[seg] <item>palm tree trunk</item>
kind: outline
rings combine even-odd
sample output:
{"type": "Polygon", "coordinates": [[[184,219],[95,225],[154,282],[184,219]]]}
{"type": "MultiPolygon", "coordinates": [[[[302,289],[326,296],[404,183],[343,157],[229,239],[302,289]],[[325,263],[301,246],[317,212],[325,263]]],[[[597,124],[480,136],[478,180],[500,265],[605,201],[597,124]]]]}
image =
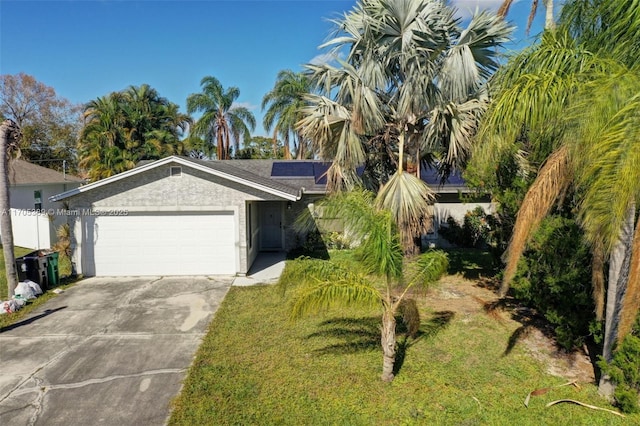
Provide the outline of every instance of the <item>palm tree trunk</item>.
{"type": "Polygon", "coordinates": [[[386,382],[390,382],[394,379],[394,375],[393,371],[396,357],[396,322],[394,314],[391,309],[385,309],[383,314],[382,325],[381,341],[383,352],[383,370],[381,379],[386,382]]]}
{"type": "Polygon", "coordinates": [[[305,157],[304,156],[303,139],[298,137],[297,135],[294,135],[294,145],[296,148],[296,159],[301,160],[305,157]]]}
{"type": "Polygon", "coordinates": [[[555,30],[556,27],[553,14],[554,2],[553,0],[542,0],[544,1],[545,9],[545,30],[555,30]]]}
{"type": "Polygon", "coordinates": [[[8,288],[8,297],[13,297],[18,281],[15,260],[11,217],[10,212],[10,201],[8,171],[8,157],[7,153],[11,135],[16,129],[14,121],[9,120],[5,120],[0,127],[0,230],[5,264],[5,268],[8,288]]]}
{"type": "Polygon", "coordinates": [[[224,158],[224,141],[222,133],[222,130],[219,130],[217,134],[217,159],[219,160],[223,160],[224,158]]]}
{"type": "Polygon", "coordinates": [[[284,159],[290,160],[292,157],[290,149],[290,143],[288,134],[285,134],[284,139],[284,159]]]}
{"type": "MultiPolygon", "coordinates": [[[[625,294],[627,281],[629,277],[629,271],[632,245],[634,233],[635,206],[633,203],[628,211],[626,220],[621,231],[620,238],[614,247],[610,256],[606,306],[603,351],[603,357],[606,362],[610,362],[613,357],[613,346],[617,338],[623,299],[625,294]]],[[[598,392],[602,395],[611,398],[615,389],[615,385],[608,375],[603,374],[600,380],[598,392]]]]}

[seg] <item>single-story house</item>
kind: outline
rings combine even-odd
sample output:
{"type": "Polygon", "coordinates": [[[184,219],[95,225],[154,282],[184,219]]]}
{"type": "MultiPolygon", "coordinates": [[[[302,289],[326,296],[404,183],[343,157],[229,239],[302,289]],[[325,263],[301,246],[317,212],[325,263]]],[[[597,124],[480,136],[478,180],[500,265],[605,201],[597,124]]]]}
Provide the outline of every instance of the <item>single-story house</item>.
{"type": "Polygon", "coordinates": [[[14,244],[23,247],[37,249],[50,248],[56,241],[56,227],[66,222],[64,218],[56,215],[59,204],[48,200],[53,195],[79,187],[83,182],[82,178],[37,165],[21,159],[14,159],[9,162],[8,174],[10,186],[10,202],[14,244]]]}
{"type": "Polygon", "coordinates": [[[325,195],[327,162],[306,160],[243,160],[209,161],[173,156],[144,164],[126,172],[50,197],[53,202],[65,201],[69,207],[67,218],[72,225],[74,257],[77,272],[88,276],[159,275],[242,275],[247,273],[259,252],[289,250],[303,243],[291,225],[302,210],[325,195]]]}

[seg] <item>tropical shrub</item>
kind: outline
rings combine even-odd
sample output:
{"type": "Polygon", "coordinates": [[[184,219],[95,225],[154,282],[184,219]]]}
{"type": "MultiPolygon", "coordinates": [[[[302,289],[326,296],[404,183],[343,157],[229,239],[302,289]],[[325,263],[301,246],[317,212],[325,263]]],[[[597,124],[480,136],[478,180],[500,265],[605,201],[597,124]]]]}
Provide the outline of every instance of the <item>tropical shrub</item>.
{"type": "Polygon", "coordinates": [[[574,220],[556,215],[545,219],[533,237],[519,264],[512,288],[512,294],[524,303],[540,312],[555,328],[557,343],[562,347],[569,350],[581,346],[592,332],[595,319],[591,285],[591,256],[587,244],[583,241],[582,232],[574,220]]]}
{"type": "Polygon", "coordinates": [[[477,248],[481,248],[489,246],[493,244],[493,233],[496,228],[496,220],[492,215],[488,215],[482,207],[478,206],[473,210],[466,213],[461,226],[452,216],[447,218],[447,227],[440,228],[440,233],[447,241],[460,247],[477,248]]]}
{"type": "Polygon", "coordinates": [[[620,345],[617,349],[610,364],[601,360],[598,364],[606,374],[608,374],[617,385],[614,396],[617,405],[623,412],[630,413],[635,413],[640,412],[640,316],[639,316],[631,333],[625,337],[620,345]]]}

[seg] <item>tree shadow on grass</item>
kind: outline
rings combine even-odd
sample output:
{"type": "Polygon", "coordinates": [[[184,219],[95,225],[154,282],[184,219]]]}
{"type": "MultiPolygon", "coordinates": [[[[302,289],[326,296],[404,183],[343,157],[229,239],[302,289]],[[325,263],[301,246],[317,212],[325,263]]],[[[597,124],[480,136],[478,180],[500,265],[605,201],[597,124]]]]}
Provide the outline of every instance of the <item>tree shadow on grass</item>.
{"type": "Polygon", "coordinates": [[[412,339],[401,321],[398,322],[397,332],[399,337],[397,341],[396,357],[393,370],[393,375],[398,375],[404,363],[407,351],[411,347],[422,339],[432,338],[447,326],[455,315],[453,311],[439,311],[434,313],[428,321],[422,323],[418,331],[412,339]]]}
{"type": "MultiPolygon", "coordinates": [[[[380,350],[380,323],[381,319],[378,315],[374,317],[352,318],[335,318],[324,321],[319,325],[320,330],[308,335],[306,339],[320,338],[325,339],[338,339],[343,341],[314,350],[314,353],[322,355],[333,354],[351,354],[366,351],[380,350]]],[[[434,337],[449,324],[455,313],[451,311],[440,311],[434,313],[428,320],[423,322],[414,337],[410,336],[406,327],[400,318],[397,319],[397,339],[396,358],[393,371],[395,376],[399,373],[404,363],[408,350],[420,340],[434,337]]]]}
{"type": "Polygon", "coordinates": [[[494,257],[490,251],[470,248],[453,248],[446,250],[449,260],[449,267],[448,272],[453,275],[460,273],[465,279],[475,280],[481,277],[493,277],[499,271],[494,257]]]}
{"type": "Polygon", "coordinates": [[[324,321],[319,325],[320,330],[310,334],[305,338],[339,339],[343,341],[313,351],[318,354],[349,354],[358,352],[375,350],[380,347],[380,317],[350,318],[345,317],[341,318],[335,318],[324,321]]]}

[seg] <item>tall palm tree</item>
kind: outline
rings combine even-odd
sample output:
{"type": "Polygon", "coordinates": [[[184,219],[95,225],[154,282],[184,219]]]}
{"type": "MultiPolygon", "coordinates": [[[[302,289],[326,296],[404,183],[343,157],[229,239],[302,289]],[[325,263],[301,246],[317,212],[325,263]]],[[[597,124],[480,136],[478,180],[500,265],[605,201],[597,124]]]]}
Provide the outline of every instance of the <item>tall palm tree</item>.
{"type": "Polygon", "coordinates": [[[328,64],[307,66],[319,93],[306,95],[309,106],[304,108],[304,117],[297,123],[301,134],[313,141],[321,157],[333,161],[328,176],[330,189],[350,188],[359,182],[355,167],[367,164],[366,144],[375,139],[383,142],[385,149],[391,152],[395,167],[390,176],[383,176],[382,186],[377,201],[381,206],[391,208],[395,219],[401,228],[405,250],[415,252],[414,238],[429,228],[430,206],[435,194],[419,178],[405,171],[407,159],[414,164],[429,160],[438,167],[444,177],[465,163],[478,119],[486,107],[486,81],[498,65],[496,47],[507,40],[511,29],[502,19],[485,12],[474,16],[467,28],[460,28],[453,8],[438,0],[371,0],[358,2],[352,10],[334,21],[336,28],[334,37],[322,46],[332,48],[336,57],[346,53],[346,61],[338,60],[338,68],[328,64]]]}
{"type": "Polygon", "coordinates": [[[91,180],[101,179],[133,168],[139,161],[158,159],[166,155],[179,154],[183,153],[182,135],[191,121],[190,117],[179,112],[177,105],[160,96],[156,90],[145,84],[138,87],[132,86],[121,92],[116,92],[89,102],[85,107],[85,122],[79,142],[79,167],[87,169],[91,180]]]}
{"type": "Polygon", "coordinates": [[[285,159],[291,159],[290,138],[293,142],[294,152],[296,159],[306,158],[308,141],[303,137],[294,125],[301,119],[302,108],[306,105],[305,96],[311,89],[311,83],[307,74],[303,73],[296,73],[290,70],[282,70],[278,74],[274,88],[263,97],[262,108],[268,107],[263,120],[263,124],[266,131],[270,131],[274,127],[274,141],[278,135],[284,140],[285,159]]]}
{"type": "MultiPolygon", "coordinates": [[[[545,8],[545,30],[554,30],[556,26],[554,18],[554,0],[542,0],[545,8]]],[[[526,33],[529,33],[532,24],[538,9],[539,4],[539,0],[532,0],[532,4],[526,27],[526,33]]],[[[506,17],[514,0],[504,0],[497,12],[499,16],[506,17]]]]}
{"type": "Polygon", "coordinates": [[[216,146],[217,159],[223,160],[230,159],[230,145],[232,140],[234,144],[234,152],[239,152],[240,140],[249,140],[251,131],[255,129],[255,116],[245,107],[235,104],[240,94],[239,88],[231,87],[225,90],[221,84],[215,77],[208,76],[201,79],[202,93],[192,94],[187,97],[187,110],[189,114],[201,112],[202,116],[198,119],[192,129],[193,134],[204,139],[207,143],[207,155],[211,156],[213,147],[216,146]]]}
{"type": "Polygon", "coordinates": [[[20,135],[20,129],[14,121],[8,119],[3,121],[0,127],[0,210],[2,213],[0,219],[1,242],[2,242],[8,291],[8,297],[13,296],[18,282],[14,250],[14,246],[10,208],[9,179],[8,167],[9,165],[9,153],[12,148],[17,148],[19,143],[20,135]]]}
{"type": "MultiPolygon", "coordinates": [[[[640,114],[640,63],[634,36],[640,29],[640,4],[633,1],[613,2],[597,0],[587,2],[579,1],[565,5],[558,31],[544,34],[541,42],[513,58],[496,77],[497,94],[486,116],[473,161],[486,171],[514,146],[522,150],[519,140],[527,139],[529,152],[520,153],[525,162],[528,154],[542,153],[548,156],[527,193],[519,210],[507,254],[502,293],[506,292],[515,273],[518,261],[529,238],[560,196],[572,187],[578,199],[578,220],[593,248],[594,260],[594,291],[598,320],[606,313],[603,355],[608,362],[612,357],[613,345],[629,332],[640,307],[640,224],[634,224],[640,193],[640,114]],[[609,260],[606,301],[603,274],[605,259],[609,260]],[[590,16],[594,21],[582,22],[583,16],[590,16]]],[[[610,395],[613,389],[604,375],[600,385],[601,392],[610,395]]]]}
{"type": "MultiPolygon", "coordinates": [[[[358,305],[381,307],[382,311],[381,340],[383,357],[382,381],[393,381],[396,356],[396,315],[401,312],[419,322],[415,303],[409,303],[409,291],[415,287],[425,286],[439,279],[448,269],[448,259],[445,253],[440,251],[429,251],[416,258],[411,264],[403,265],[403,254],[398,229],[389,211],[374,206],[374,193],[357,189],[351,192],[334,194],[319,205],[326,217],[340,217],[351,238],[360,243],[355,253],[362,267],[362,271],[355,271],[352,265],[347,266],[331,261],[311,259],[299,259],[288,266],[279,283],[285,289],[292,284],[296,285],[291,312],[292,319],[338,304],[349,306],[358,305]],[[370,275],[378,277],[382,283],[372,281],[370,275]]],[[[297,223],[301,229],[314,229],[315,225],[311,215],[306,215],[297,223]]]]}

